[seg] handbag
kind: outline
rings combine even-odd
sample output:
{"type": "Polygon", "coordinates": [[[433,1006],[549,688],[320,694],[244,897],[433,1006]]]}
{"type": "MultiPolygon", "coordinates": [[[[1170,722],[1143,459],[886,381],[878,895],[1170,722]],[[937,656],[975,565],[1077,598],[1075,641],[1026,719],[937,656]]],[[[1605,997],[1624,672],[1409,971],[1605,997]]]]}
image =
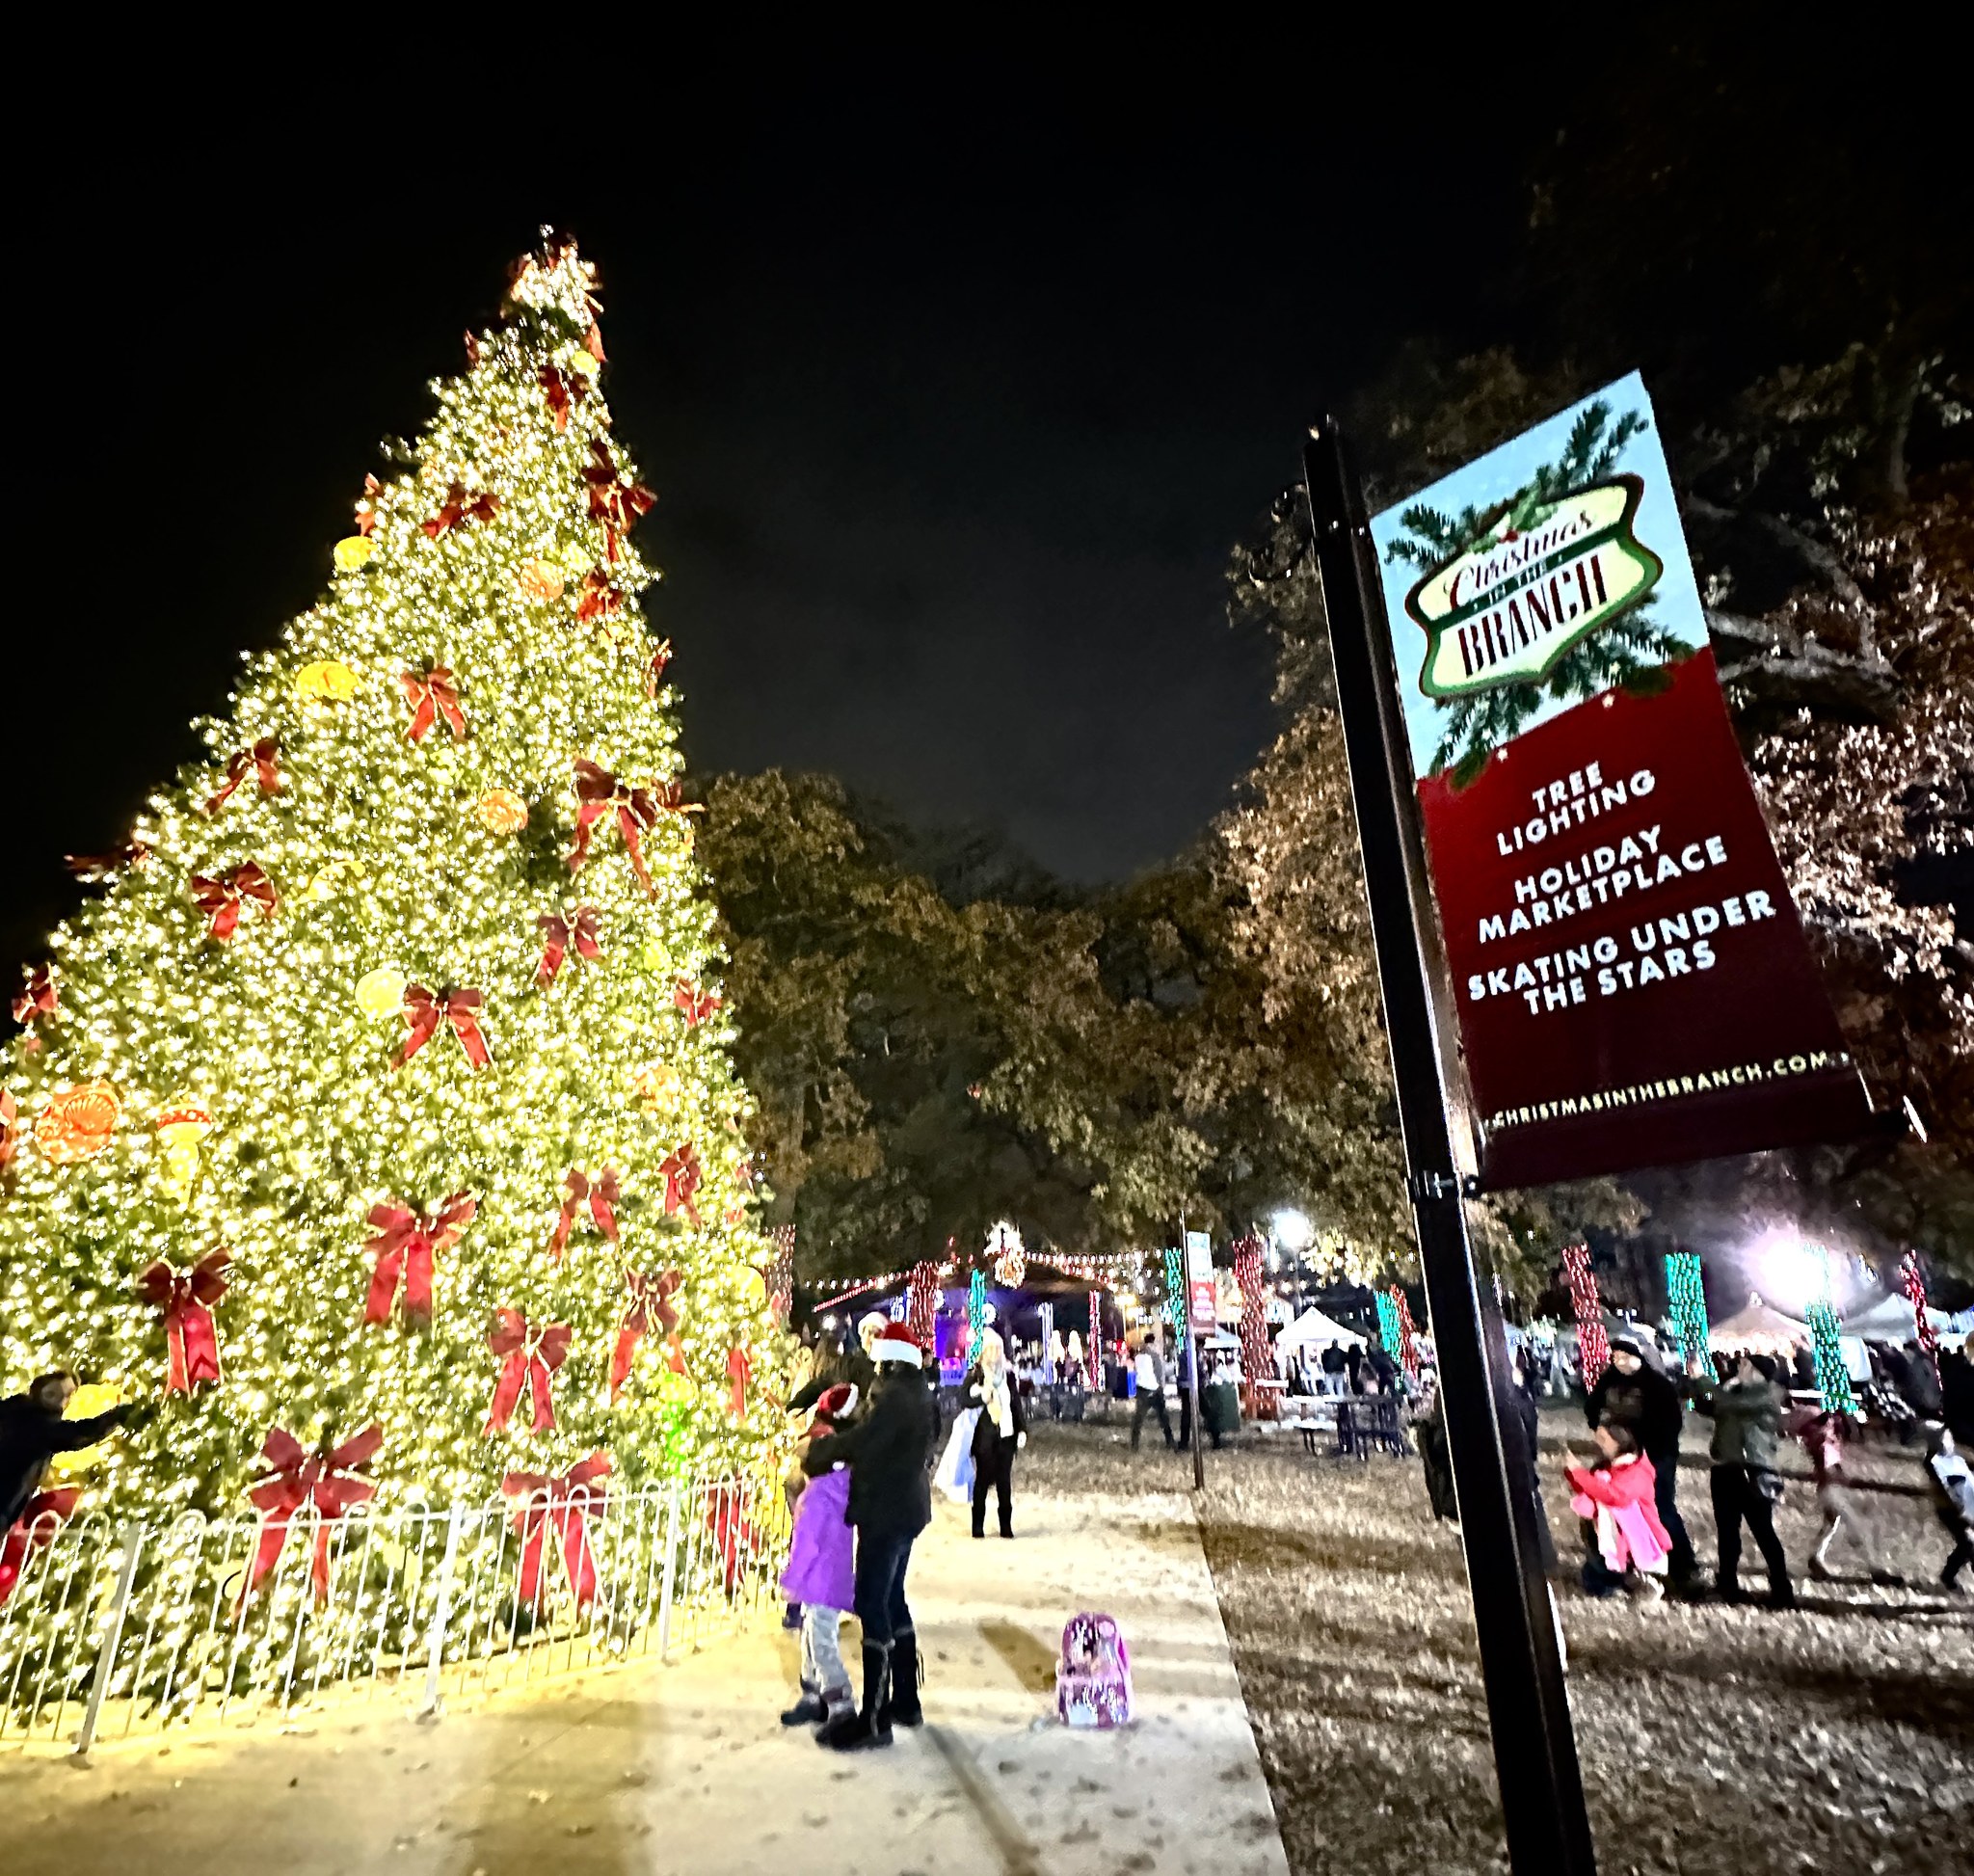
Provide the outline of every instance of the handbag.
{"type": "Polygon", "coordinates": [[[1750,1466],[1749,1470],[1757,1494],[1772,1505],[1780,1503],[1783,1496],[1783,1482],[1779,1474],[1770,1469],[1750,1466]]]}

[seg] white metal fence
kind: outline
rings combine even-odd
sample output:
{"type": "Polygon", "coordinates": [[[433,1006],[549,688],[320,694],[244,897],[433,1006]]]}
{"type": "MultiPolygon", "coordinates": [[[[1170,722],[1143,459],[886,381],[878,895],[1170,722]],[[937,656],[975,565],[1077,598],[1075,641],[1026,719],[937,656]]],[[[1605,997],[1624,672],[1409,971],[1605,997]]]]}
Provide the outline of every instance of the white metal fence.
{"type": "Polygon", "coordinates": [[[188,1725],[254,1726],[333,1699],[392,1698],[431,1715],[448,1695],[485,1693],[655,1654],[739,1627],[775,1595],[789,1522],[780,1489],[728,1475],[610,1495],[574,1514],[547,1499],[352,1512],[328,1520],[298,1514],[273,1564],[249,1587],[265,1526],[257,1517],[215,1522],[192,1514],[164,1527],[89,1517],[14,1532],[10,1559],[19,1570],[0,1606],[0,1747],[71,1743],[75,1750],[188,1725]]]}

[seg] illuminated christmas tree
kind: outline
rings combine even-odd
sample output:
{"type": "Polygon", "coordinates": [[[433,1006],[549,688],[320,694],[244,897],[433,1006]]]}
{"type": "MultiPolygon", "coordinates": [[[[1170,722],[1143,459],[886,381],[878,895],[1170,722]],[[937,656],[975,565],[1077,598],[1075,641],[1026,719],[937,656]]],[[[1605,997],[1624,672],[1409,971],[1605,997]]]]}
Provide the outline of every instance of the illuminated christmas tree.
{"type": "Polygon", "coordinates": [[[749,1103],[730,1065],[709,905],[695,868],[665,645],[649,637],[637,596],[654,578],[630,536],[654,499],[609,427],[592,269],[564,238],[516,267],[499,323],[467,341],[468,369],[436,386],[438,413],[387,479],[369,479],[325,596],[248,666],[227,715],[199,725],[209,755],[149,799],[101,895],[54,934],[48,967],[31,978],[0,1103],[0,1354],[10,1382],[63,1365],[159,1407],[129,1438],[109,1442],[86,1503],[238,1514],[264,1438],[283,1429],[311,1451],[382,1430],[362,1467],[380,1501],[492,1494],[511,1471],[554,1477],[605,1454],[620,1482],[761,1459],[781,1418],[766,1395],[785,1365],[761,1271],[774,1255],[747,1219],[741,1123],[749,1103]]]}

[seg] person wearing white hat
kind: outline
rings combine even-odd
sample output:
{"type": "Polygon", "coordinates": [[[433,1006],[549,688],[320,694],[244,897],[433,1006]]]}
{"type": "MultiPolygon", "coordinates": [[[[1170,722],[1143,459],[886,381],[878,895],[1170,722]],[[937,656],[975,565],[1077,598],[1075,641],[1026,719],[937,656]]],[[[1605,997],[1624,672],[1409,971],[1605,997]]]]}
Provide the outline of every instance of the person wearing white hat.
{"type": "Polygon", "coordinates": [[[870,1348],[877,1377],[867,1411],[842,1432],[814,1441],[802,1462],[813,1478],[843,1465],[850,1470],[847,1517],[857,1532],[853,1604],[863,1631],[863,1698],[859,1710],[832,1715],[816,1732],[817,1744],[841,1751],[890,1745],[893,1723],[915,1727],[922,1721],[920,1688],[920,1659],[904,1585],[914,1541],[931,1520],[929,1466],[939,1429],[938,1407],[921,1372],[922,1351],[904,1325],[887,1322],[870,1348]]]}

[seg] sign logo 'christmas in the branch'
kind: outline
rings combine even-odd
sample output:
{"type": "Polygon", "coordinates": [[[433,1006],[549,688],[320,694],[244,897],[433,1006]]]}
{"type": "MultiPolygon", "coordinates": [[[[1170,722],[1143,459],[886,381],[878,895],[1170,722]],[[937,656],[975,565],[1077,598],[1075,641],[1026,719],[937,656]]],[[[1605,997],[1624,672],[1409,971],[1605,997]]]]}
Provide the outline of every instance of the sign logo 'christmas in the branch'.
{"type": "Polygon", "coordinates": [[[1518,527],[1511,508],[1490,537],[1423,576],[1405,597],[1405,610],[1428,636],[1420,687],[1428,695],[1443,699],[1507,683],[1540,683],[1574,647],[1638,602],[1661,577],[1665,565],[1634,533],[1634,522],[1644,489],[1641,477],[1624,473],[1574,491],[1518,527]]]}

